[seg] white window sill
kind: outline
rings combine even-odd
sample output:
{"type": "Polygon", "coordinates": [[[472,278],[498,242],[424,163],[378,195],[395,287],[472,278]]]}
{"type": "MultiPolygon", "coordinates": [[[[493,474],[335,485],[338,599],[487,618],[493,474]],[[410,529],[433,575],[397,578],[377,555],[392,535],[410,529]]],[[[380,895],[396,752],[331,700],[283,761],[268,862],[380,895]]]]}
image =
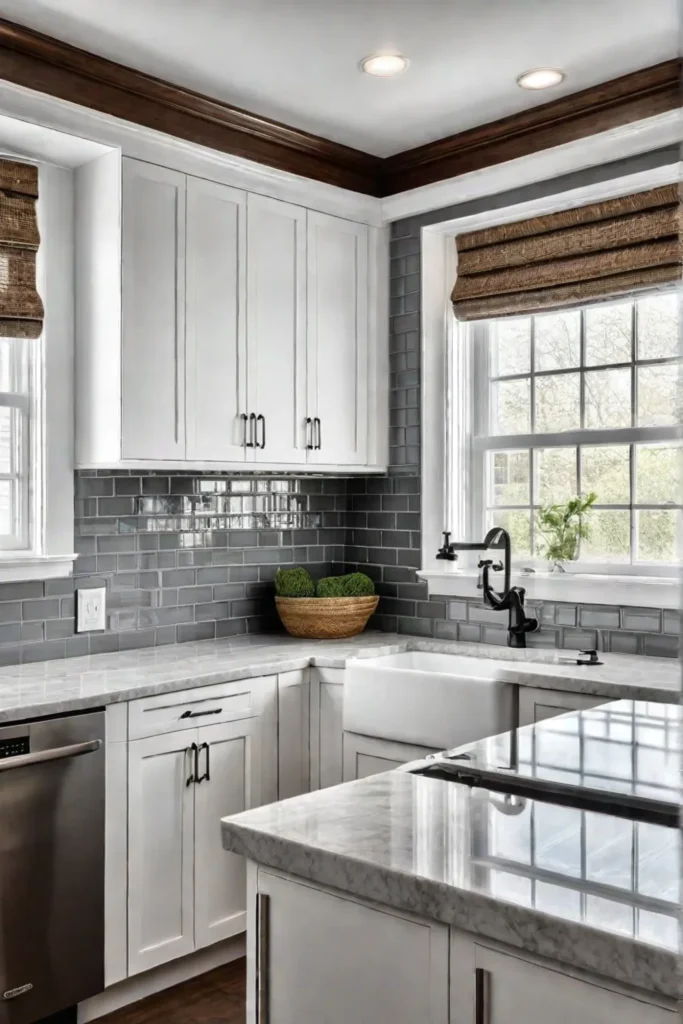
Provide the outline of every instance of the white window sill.
{"type": "Polygon", "coordinates": [[[78,556],[74,554],[69,554],[57,556],[37,556],[27,555],[23,553],[3,552],[0,556],[0,582],[10,582],[51,579],[69,577],[73,572],[73,564],[78,556]]]}
{"type": "MultiPolygon", "coordinates": [[[[513,571],[511,581],[513,585],[526,588],[527,600],[557,601],[573,603],[669,609],[678,609],[680,605],[681,587],[680,580],[675,578],[616,575],[598,575],[583,573],[541,573],[527,574],[513,571]]],[[[433,570],[419,571],[417,575],[428,583],[429,595],[474,598],[482,599],[482,591],[476,588],[480,573],[476,570],[458,569],[453,571],[433,570]]],[[[499,589],[501,585],[496,576],[494,585],[499,589]]]]}

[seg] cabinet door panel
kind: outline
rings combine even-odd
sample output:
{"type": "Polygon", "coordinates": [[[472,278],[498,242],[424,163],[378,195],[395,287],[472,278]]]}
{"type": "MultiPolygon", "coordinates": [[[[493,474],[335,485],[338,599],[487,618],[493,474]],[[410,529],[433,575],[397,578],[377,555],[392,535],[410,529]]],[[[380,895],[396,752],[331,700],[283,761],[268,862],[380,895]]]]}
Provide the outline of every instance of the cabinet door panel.
{"type": "Polygon", "coordinates": [[[310,687],[307,670],[279,674],[278,683],[278,716],[279,732],[278,755],[278,799],[285,799],[310,791],[310,687]]]}
{"type": "Polygon", "coordinates": [[[210,778],[195,785],[195,909],[196,944],[199,948],[244,931],[246,924],[246,872],[244,859],[222,848],[220,819],[258,805],[262,799],[261,772],[261,723],[257,717],[241,721],[199,728],[198,732],[200,776],[209,769],[210,778]]]}
{"type": "Polygon", "coordinates": [[[519,686],[519,722],[520,726],[532,724],[573,711],[585,710],[608,702],[609,698],[592,696],[572,692],[556,691],[533,687],[519,686]]]}
{"type": "Polygon", "coordinates": [[[328,464],[362,464],[367,462],[368,442],[367,380],[368,374],[368,230],[366,226],[310,211],[308,217],[308,336],[309,392],[309,415],[319,417],[319,447],[309,452],[309,462],[328,464]]]}
{"type": "Polygon", "coordinates": [[[300,463],[306,461],[305,435],[306,355],[305,292],[306,212],[303,208],[250,194],[248,198],[248,227],[247,232],[248,264],[247,305],[249,412],[265,417],[265,423],[259,425],[257,441],[261,444],[265,430],[265,446],[249,452],[259,462],[300,463]]]}
{"type": "Polygon", "coordinates": [[[181,460],[185,458],[184,360],[185,196],[185,175],[164,168],[124,159],[123,166],[122,275],[123,297],[122,343],[122,459],[181,460]]]}
{"type": "Polygon", "coordinates": [[[186,315],[188,460],[244,462],[246,454],[242,416],[246,411],[246,323],[244,310],[246,295],[246,193],[205,180],[189,177],[187,181],[186,315]]]}
{"type": "Polygon", "coordinates": [[[129,974],[135,974],[189,953],[194,949],[193,896],[194,786],[188,783],[193,765],[190,747],[197,734],[184,731],[130,742],[129,748],[129,892],[128,896],[129,974]]]}
{"type": "Polygon", "coordinates": [[[309,1022],[335,1024],[448,1024],[448,933],[445,925],[418,920],[384,908],[377,908],[258,870],[258,889],[269,896],[268,935],[269,959],[267,1020],[271,1024],[303,1024],[309,1022]]]}
{"type": "Polygon", "coordinates": [[[344,732],[343,737],[343,781],[347,782],[391,770],[409,762],[421,759],[434,751],[428,748],[344,732]]]}

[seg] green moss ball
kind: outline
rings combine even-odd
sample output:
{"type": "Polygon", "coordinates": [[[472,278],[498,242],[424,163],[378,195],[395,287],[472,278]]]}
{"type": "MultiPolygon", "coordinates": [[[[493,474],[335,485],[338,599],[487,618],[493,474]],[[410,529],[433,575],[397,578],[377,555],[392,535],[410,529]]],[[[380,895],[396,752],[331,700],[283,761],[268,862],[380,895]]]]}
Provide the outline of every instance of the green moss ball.
{"type": "Polygon", "coordinates": [[[315,584],[309,572],[301,566],[289,569],[278,569],[275,576],[275,591],[277,596],[307,598],[314,597],[316,592],[315,584]]]}

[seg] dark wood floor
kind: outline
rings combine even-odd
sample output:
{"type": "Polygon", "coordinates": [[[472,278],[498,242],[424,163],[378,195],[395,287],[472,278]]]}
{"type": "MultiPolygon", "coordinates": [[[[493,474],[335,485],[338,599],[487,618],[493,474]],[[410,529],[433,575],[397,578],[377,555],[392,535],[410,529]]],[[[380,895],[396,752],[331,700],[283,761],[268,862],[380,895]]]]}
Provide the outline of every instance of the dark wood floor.
{"type": "Polygon", "coordinates": [[[179,985],[101,1018],[102,1024],[196,1024],[245,1024],[246,960],[240,959],[179,985]]]}

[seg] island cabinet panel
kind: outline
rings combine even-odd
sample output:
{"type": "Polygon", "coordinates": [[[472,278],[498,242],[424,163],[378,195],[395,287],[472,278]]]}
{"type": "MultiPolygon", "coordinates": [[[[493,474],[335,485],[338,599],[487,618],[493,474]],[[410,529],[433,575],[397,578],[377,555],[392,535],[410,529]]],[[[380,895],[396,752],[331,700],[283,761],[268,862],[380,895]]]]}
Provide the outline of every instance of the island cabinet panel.
{"type": "MultiPolygon", "coordinates": [[[[208,701],[197,698],[197,690],[140,699],[148,707],[152,734],[128,742],[128,975],[133,975],[242,932],[246,925],[246,887],[244,859],[223,850],[219,819],[277,799],[277,676],[270,676],[208,688],[225,691],[208,701]],[[232,690],[249,695],[242,718],[211,724],[232,690]],[[155,734],[155,714],[163,712],[165,701],[175,713],[185,708],[181,729],[155,734]]],[[[138,720],[132,715],[128,727],[138,720]]]]}
{"type": "Polygon", "coordinates": [[[431,748],[359,735],[346,731],[343,736],[343,781],[347,782],[392,770],[412,761],[420,760],[434,752],[431,748]]]}
{"type": "Polygon", "coordinates": [[[310,790],[321,789],[340,784],[343,780],[343,669],[311,669],[310,718],[310,790]]]}
{"type": "Polygon", "coordinates": [[[551,1024],[673,1024],[678,1019],[675,1011],[649,1001],[645,995],[629,994],[602,986],[598,978],[591,982],[562,973],[561,963],[554,968],[479,944],[463,933],[453,932],[451,936],[451,1024],[472,1024],[472,1020],[486,1024],[551,1024]]]}
{"type": "Polygon", "coordinates": [[[302,1024],[317,1021],[327,1024],[380,1024],[448,1024],[448,927],[412,918],[397,911],[372,906],[258,869],[259,899],[267,898],[259,915],[261,928],[257,960],[268,977],[259,999],[248,998],[247,1024],[302,1024]]]}
{"type": "Polygon", "coordinates": [[[524,726],[536,723],[572,711],[586,710],[607,703],[610,699],[603,696],[597,696],[525,686],[519,686],[519,725],[524,726]]]}

